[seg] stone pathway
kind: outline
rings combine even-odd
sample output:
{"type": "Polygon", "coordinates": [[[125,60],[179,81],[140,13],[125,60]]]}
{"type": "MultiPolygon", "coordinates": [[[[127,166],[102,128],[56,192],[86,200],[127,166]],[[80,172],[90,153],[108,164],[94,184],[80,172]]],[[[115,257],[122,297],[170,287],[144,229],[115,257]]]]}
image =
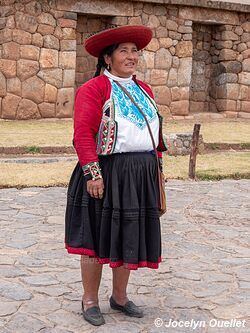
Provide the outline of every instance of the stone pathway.
{"type": "Polygon", "coordinates": [[[131,273],[129,288],[129,296],[139,305],[144,308],[145,317],[141,319],[130,318],[110,309],[108,303],[111,287],[111,269],[105,264],[100,291],[100,305],[106,320],[106,324],[97,328],[86,323],[81,316],[80,302],[82,290],[79,263],[80,256],[68,255],[64,247],[64,215],[66,195],[66,188],[46,188],[6,189],[0,190],[0,219],[1,223],[0,246],[0,333],[78,333],[82,332],[157,333],[187,333],[191,332],[214,333],[250,333],[250,251],[249,244],[250,228],[250,180],[226,180],[218,182],[203,182],[171,181],[167,183],[168,212],[162,219],[163,262],[158,270],[141,268],[131,273]]]}

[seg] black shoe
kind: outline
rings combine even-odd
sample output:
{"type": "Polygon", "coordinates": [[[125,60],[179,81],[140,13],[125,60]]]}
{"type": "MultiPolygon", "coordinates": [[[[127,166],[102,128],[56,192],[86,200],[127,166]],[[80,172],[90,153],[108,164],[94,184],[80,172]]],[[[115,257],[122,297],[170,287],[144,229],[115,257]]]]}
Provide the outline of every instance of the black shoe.
{"type": "Polygon", "coordinates": [[[136,317],[140,318],[144,316],[143,311],[131,301],[129,301],[123,306],[116,303],[112,296],[111,296],[109,300],[111,308],[115,310],[119,310],[123,312],[127,315],[132,317],[136,317]]]}
{"type": "Polygon", "coordinates": [[[90,323],[91,324],[95,326],[99,326],[105,324],[105,321],[103,316],[100,310],[99,306],[95,306],[84,310],[83,301],[82,304],[82,310],[84,319],[90,323]]]}

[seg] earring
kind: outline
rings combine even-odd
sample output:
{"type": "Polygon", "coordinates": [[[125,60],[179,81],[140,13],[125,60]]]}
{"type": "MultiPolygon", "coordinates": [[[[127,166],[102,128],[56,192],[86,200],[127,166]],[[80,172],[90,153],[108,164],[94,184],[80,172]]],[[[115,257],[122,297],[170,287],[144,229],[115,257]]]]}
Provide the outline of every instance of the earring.
{"type": "Polygon", "coordinates": [[[110,70],[110,64],[108,64],[107,69],[110,70]]]}

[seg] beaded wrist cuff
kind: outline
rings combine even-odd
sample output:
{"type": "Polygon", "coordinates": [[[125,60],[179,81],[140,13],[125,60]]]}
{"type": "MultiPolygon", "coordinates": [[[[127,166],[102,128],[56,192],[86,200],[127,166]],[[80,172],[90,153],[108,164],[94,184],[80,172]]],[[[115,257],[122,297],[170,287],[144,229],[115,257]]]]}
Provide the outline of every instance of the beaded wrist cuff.
{"type": "Polygon", "coordinates": [[[90,179],[95,180],[102,178],[101,169],[99,165],[99,162],[92,162],[82,166],[82,167],[84,175],[85,176],[90,179]],[[91,179],[90,177],[91,175],[91,179]]]}

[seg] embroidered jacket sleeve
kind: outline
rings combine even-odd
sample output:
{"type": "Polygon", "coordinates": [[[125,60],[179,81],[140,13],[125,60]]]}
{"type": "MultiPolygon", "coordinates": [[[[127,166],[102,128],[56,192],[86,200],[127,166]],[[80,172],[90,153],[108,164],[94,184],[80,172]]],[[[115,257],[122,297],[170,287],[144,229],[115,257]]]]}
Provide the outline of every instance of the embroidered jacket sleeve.
{"type": "Polygon", "coordinates": [[[101,172],[96,151],[96,134],[97,134],[102,115],[102,106],[104,102],[104,99],[102,91],[102,86],[97,84],[98,80],[92,79],[80,87],[77,92],[75,97],[74,120],[74,146],[76,150],[80,164],[81,165],[85,176],[89,179],[97,179],[101,177],[101,172]]]}

